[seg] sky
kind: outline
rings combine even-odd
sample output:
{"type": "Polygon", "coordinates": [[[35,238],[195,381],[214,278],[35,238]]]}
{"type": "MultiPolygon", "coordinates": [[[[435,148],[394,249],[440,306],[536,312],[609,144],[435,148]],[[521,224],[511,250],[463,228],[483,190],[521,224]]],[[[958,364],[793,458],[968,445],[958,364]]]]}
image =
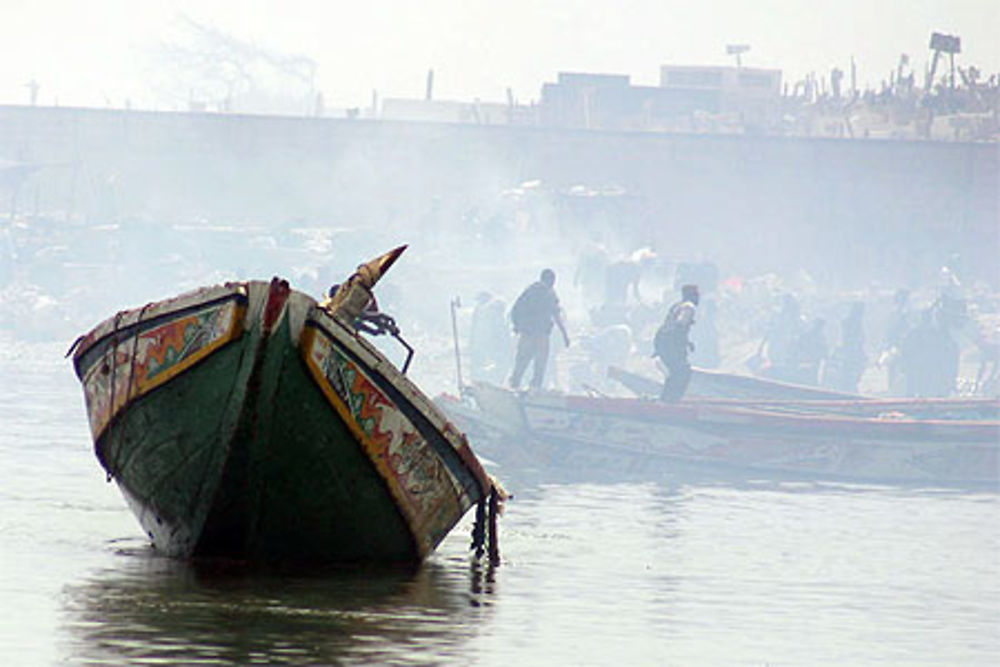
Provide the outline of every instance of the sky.
{"type": "Polygon", "coordinates": [[[167,56],[169,46],[185,42],[192,22],[274,55],[303,56],[317,65],[310,89],[322,93],[328,108],[367,106],[375,93],[380,97],[423,97],[428,70],[433,69],[435,99],[505,101],[508,88],[520,103],[539,99],[542,85],[564,71],[628,74],[635,85],[657,85],[661,64],[732,64],[726,44],[750,44],[743,65],[783,69],[785,82],[793,83],[811,71],[822,77],[835,65],[847,71],[854,56],[860,85],[878,86],[904,53],[910,54],[914,70],[920,73],[929,59],[928,38],[935,31],[961,36],[963,49],[957,64],[975,65],[988,75],[1000,71],[1000,0],[722,0],[715,2],[683,0],[615,0],[578,2],[543,0],[444,0],[343,2],[339,0],[92,0],[88,2],[53,0],[0,0],[0,39],[6,56],[0,60],[0,104],[23,104],[29,101],[29,82],[36,82],[39,105],[124,107],[168,109],[185,105],[185,71],[167,56]]]}

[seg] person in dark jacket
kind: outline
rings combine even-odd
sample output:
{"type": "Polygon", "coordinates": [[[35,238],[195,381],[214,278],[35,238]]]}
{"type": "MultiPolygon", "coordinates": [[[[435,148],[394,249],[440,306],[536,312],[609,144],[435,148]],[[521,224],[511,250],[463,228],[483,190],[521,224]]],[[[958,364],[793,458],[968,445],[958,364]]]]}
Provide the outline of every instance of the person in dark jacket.
{"type": "Polygon", "coordinates": [[[669,371],[661,393],[661,400],[671,402],[680,400],[686,390],[691,378],[691,366],[688,359],[688,353],[694,349],[689,339],[690,330],[694,323],[695,310],[700,300],[698,286],[691,284],[687,284],[682,287],[682,299],[671,306],[663,323],[656,333],[654,340],[654,356],[658,356],[669,371]]]}
{"type": "Polygon", "coordinates": [[[518,341],[513,370],[509,380],[509,386],[516,391],[520,386],[521,380],[529,364],[533,364],[533,372],[529,387],[536,389],[541,389],[549,354],[549,339],[553,324],[557,326],[562,334],[565,345],[569,347],[569,339],[562,317],[558,298],[554,290],[555,274],[551,269],[544,269],[541,273],[538,281],[528,286],[517,299],[511,309],[510,318],[515,332],[518,336],[518,341]]]}

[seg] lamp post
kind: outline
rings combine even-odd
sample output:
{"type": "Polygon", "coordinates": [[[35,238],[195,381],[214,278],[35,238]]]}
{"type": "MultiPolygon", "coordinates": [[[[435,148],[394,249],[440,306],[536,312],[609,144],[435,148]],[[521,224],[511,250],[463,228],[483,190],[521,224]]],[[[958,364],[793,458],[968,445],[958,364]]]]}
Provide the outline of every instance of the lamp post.
{"type": "Polygon", "coordinates": [[[727,55],[734,55],[736,59],[736,63],[738,68],[742,66],[741,57],[742,54],[748,52],[750,49],[750,45],[746,44],[728,44],[726,47],[726,51],[727,55]]]}

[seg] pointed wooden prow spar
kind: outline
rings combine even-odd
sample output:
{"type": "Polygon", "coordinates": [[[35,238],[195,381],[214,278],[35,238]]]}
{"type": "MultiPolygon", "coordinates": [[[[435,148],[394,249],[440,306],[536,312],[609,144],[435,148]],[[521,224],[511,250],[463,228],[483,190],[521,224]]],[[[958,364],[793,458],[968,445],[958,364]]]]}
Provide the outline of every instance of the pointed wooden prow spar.
{"type": "Polygon", "coordinates": [[[407,249],[408,245],[404,244],[366,263],[359,265],[356,272],[352,277],[358,276],[368,289],[372,289],[377,282],[388,270],[395,262],[402,253],[407,249]]]}
{"type": "Polygon", "coordinates": [[[353,274],[339,286],[335,293],[324,301],[321,305],[331,314],[353,320],[365,310],[372,298],[371,290],[378,281],[389,269],[408,246],[404,244],[368,262],[361,264],[353,274]]]}

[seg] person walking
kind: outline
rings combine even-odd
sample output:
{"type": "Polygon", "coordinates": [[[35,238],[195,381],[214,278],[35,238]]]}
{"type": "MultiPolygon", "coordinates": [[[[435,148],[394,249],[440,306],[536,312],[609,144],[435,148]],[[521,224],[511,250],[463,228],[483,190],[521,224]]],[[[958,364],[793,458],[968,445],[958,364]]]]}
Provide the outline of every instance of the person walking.
{"type": "Polygon", "coordinates": [[[863,322],[864,312],[864,302],[857,301],[852,304],[848,315],[841,323],[841,343],[833,350],[823,383],[841,392],[858,393],[860,380],[867,366],[867,356],[865,350],[865,339],[863,322]]]}
{"type": "Polygon", "coordinates": [[[511,308],[510,317],[514,330],[518,338],[513,370],[509,379],[509,386],[513,389],[519,389],[523,375],[529,364],[534,365],[530,386],[533,390],[541,388],[549,355],[549,338],[554,324],[560,331],[567,348],[570,342],[562,317],[558,298],[554,289],[555,273],[550,269],[544,269],[541,273],[538,281],[528,286],[520,295],[511,308]]]}
{"type": "Polygon", "coordinates": [[[506,303],[501,299],[485,291],[479,293],[476,298],[476,305],[472,314],[469,345],[471,364],[471,375],[473,380],[501,384],[506,376],[506,369],[510,359],[511,342],[510,333],[505,320],[506,303]]]}
{"type": "Polygon", "coordinates": [[[670,307],[663,323],[657,331],[654,340],[654,356],[658,356],[666,367],[668,372],[661,394],[661,400],[671,402],[679,401],[686,390],[691,378],[691,366],[688,359],[688,354],[694,347],[689,338],[690,330],[694,323],[694,318],[699,299],[698,286],[691,284],[682,285],[682,298],[670,307]]]}

